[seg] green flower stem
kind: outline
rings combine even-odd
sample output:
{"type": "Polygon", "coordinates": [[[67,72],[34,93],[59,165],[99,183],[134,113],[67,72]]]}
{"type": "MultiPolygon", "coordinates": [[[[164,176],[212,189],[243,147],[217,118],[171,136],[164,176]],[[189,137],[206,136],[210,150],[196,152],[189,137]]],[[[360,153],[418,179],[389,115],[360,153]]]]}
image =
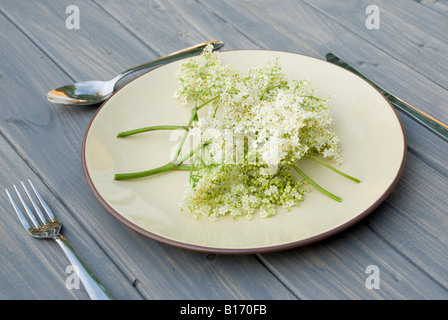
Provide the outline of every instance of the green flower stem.
{"type": "Polygon", "coordinates": [[[319,159],[311,155],[307,155],[305,156],[323,165],[337,173],[355,182],[359,183],[360,181],[360,180],[345,173],[340,171],[337,169],[319,159]]]}
{"type": "Polygon", "coordinates": [[[117,135],[117,138],[122,138],[128,136],[137,134],[151,131],[166,130],[178,130],[180,129],[188,131],[190,128],[189,126],[185,126],[167,125],[163,125],[159,126],[153,126],[136,129],[122,132],[117,135]]]}
{"type": "Polygon", "coordinates": [[[192,157],[195,154],[202,148],[206,145],[207,145],[211,142],[206,142],[206,143],[199,145],[193,149],[187,154],[177,161],[178,163],[178,165],[180,165],[188,159],[192,157]]]}
{"type": "MultiPolygon", "coordinates": [[[[174,156],[173,163],[176,163],[179,156],[182,148],[185,142],[188,132],[189,131],[185,131],[181,141],[178,147],[174,156]]],[[[191,127],[192,124],[194,120],[197,116],[197,109],[198,111],[196,100],[195,102],[195,106],[192,110],[191,112],[191,116],[188,122],[187,127],[191,127]]]]}
{"type": "Polygon", "coordinates": [[[180,165],[176,165],[171,162],[161,167],[160,167],[148,170],[137,172],[129,173],[115,174],[114,180],[128,180],[141,178],[150,176],[162,173],[169,171],[195,171],[199,168],[192,166],[180,165]]]}
{"type": "Polygon", "coordinates": [[[302,171],[296,166],[294,165],[292,165],[293,169],[295,170],[307,181],[318,190],[332,199],[337,201],[340,202],[343,200],[339,197],[331,193],[320,186],[310,178],[302,171]]]}
{"type": "Polygon", "coordinates": [[[201,168],[190,165],[177,165],[179,166],[174,166],[176,167],[172,170],[183,171],[196,171],[200,169],[201,168]]]}
{"type": "Polygon", "coordinates": [[[211,102],[215,100],[221,96],[218,96],[220,95],[216,96],[198,106],[197,109],[198,110],[199,110],[211,102]]]}
{"type": "MultiPolygon", "coordinates": [[[[219,95],[205,102],[198,106],[197,103],[198,98],[194,100],[194,106],[191,112],[191,116],[187,125],[187,127],[191,127],[192,124],[194,120],[198,118],[197,111],[202,108],[211,102],[212,102],[218,98],[219,98],[219,95]]],[[[173,163],[176,163],[181,151],[186,139],[188,131],[187,130],[184,134],[176,152],[174,156],[173,163]]]]}
{"type": "Polygon", "coordinates": [[[172,162],[169,163],[163,166],[149,170],[142,171],[138,172],[129,173],[115,174],[114,180],[124,180],[135,179],[154,175],[162,173],[167,171],[174,170],[175,166],[172,162]]]}
{"type": "Polygon", "coordinates": [[[276,88],[289,88],[289,86],[280,84],[281,85],[276,85],[265,89],[260,98],[260,100],[264,100],[264,95],[270,91],[276,88]]]}
{"type": "Polygon", "coordinates": [[[195,171],[200,168],[193,166],[182,165],[185,161],[191,157],[203,147],[205,144],[199,145],[184,156],[176,163],[171,162],[167,164],[160,167],[148,170],[137,172],[129,173],[115,174],[114,179],[117,180],[127,180],[141,178],[150,176],[162,173],[169,171],[175,171],[173,170],[182,171],[195,171]]]}

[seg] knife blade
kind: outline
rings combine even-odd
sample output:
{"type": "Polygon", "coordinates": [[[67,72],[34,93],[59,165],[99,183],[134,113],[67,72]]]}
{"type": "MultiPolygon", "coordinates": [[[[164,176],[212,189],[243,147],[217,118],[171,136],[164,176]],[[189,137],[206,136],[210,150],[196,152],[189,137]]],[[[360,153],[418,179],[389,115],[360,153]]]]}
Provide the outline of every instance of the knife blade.
{"type": "Polygon", "coordinates": [[[445,141],[448,142],[448,126],[440,121],[431,116],[388,92],[369,79],[354,68],[335,54],[331,52],[326,54],[326,60],[329,62],[344,68],[345,69],[350,71],[359,76],[376,88],[394,107],[402,112],[420,124],[445,141]]]}

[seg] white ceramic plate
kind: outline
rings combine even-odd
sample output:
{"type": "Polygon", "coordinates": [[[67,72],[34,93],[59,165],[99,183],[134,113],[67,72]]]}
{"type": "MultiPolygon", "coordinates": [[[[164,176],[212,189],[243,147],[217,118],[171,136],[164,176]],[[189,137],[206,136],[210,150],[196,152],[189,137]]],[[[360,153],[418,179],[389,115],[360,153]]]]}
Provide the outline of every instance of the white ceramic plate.
{"type": "Polygon", "coordinates": [[[299,80],[307,79],[320,88],[319,93],[323,96],[331,95],[330,105],[335,119],[334,127],[341,140],[343,163],[339,169],[360,179],[361,183],[357,184],[336,174],[319,164],[305,160],[300,163],[300,168],[322,186],[342,198],[343,202],[337,202],[313,189],[299,205],[289,212],[280,210],[275,216],[265,219],[255,215],[253,219],[223,217],[214,223],[203,217],[196,219],[189,212],[180,212],[179,205],[189,176],[189,172],[171,172],[138,180],[117,181],[113,179],[115,173],[139,171],[160,166],[170,162],[170,153],[180,136],[167,131],[152,132],[121,139],[115,138],[118,132],[147,126],[166,124],[185,125],[189,118],[190,112],[189,108],[180,104],[174,97],[177,86],[175,75],[182,61],[172,63],[154,70],[130,82],[104,103],[93,118],[84,138],[82,160],[86,179],[93,193],[103,206],[120,221],[140,233],[156,240],[176,246],[194,250],[219,253],[260,253],[286,249],[310,243],[332,235],[352,225],[373,211],[390,193],[400,177],[405,161],[406,143],[401,123],[395,111],[383,96],[369,84],[357,76],[335,65],[313,58],[291,53],[260,50],[238,50],[219,53],[222,61],[242,70],[263,64],[278,56],[283,69],[289,77],[299,80]]]}

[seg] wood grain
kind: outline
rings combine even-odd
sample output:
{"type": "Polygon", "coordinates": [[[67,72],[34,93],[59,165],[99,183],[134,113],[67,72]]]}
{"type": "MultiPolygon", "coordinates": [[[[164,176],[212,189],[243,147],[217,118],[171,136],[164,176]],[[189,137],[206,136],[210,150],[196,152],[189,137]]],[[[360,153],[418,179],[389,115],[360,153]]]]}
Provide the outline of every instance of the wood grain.
{"type": "MultiPolygon", "coordinates": [[[[0,246],[0,260],[2,264],[0,271],[0,299],[44,299],[90,299],[82,285],[78,288],[66,289],[66,282],[71,272],[66,273],[69,262],[56,242],[49,240],[37,240],[28,235],[21,224],[6,196],[6,193],[2,189],[0,213],[0,231],[3,237],[0,246]]],[[[84,262],[114,295],[131,299],[141,299],[142,297],[129,281],[111,258],[107,255],[88,231],[72,216],[62,200],[46,185],[46,181],[41,181],[42,177],[34,171],[9,143],[4,137],[0,135],[0,161],[1,165],[0,178],[3,187],[9,190],[16,202],[20,205],[19,200],[14,192],[13,185],[17,185],[22,194],[26,197],[20,185],[21,181],[31,180],[54,213],[63,222],[62,233],[84,262]]]]}
{"type": "MultiPolygon", "coordinates": [[[[2,34],[16,40],[4,52],[4,59],[8,61],[8,66],[2,69],[2,81],[1,94],[8,103],[8,108],[3,108],[1,124],[1,131],[18,154],[27,161],[27,165],[47,183],[66,208],[66,214],[77,220],[80,228],[86,231],[115,263],[127,280],[122,286],[138,282],[137,289],[147,299],[160,299],[172,297],[183,298],[203,297],[213,299],[270,298],[289,299],[294,297],[273,275],[252,256],[241,256],[212,259],[206,254],[187,252],[160,244],[152,240],[144,238],[122,225],[104,210],[89,191],[83,177],[80,161],[81,143],[85,129],[96,109],[54,106],[45,100],[45,88],[41,85],[51,79],[55,85],[69,80],[63,71],[17,28],[1,14],[0,19],[2,34]],[[262,281],[248,281],[255,276],[262,281]],[[22,91],[17,96],[17,90],[22,91]],[[227,281],[225,275],[229,275],[227,281]]],[[[103,262],[95,257],[83,243],[83,238],[76,238],[73,244],[88,253],[93,270],[100,270],[103,262]]],[[[105,285],[118,287],[120,284],[111,273],[105,285]]],[[[119,298],[126,299],[130,294],[116,290],[112,291],[119,298]]],[[[123,47],[122,54],[126,55],[127,49],[123,47]]],[[[62,220],[68,218],[63,214],[62,220]]],[[[58,292],[56,288],[53,294],[58,292]]]]}
{"type": "MultiPolygon", "coordinates": [[[[253,1],[219,0],[175,1],[141,0],[119,1],[41,0],[33,2],[18,0],[0,3],[0,45],[2,56],[0,63],[0,144],[1,180],[4,188],[30,176],[53,205],[66,226],[66,235],[88,264],[118,299],[446,299],[448,295],[446,263],[448,214],[447,209],[448,149],[445,143],[407,117],[400,115],[406,132],[409,153],[403,177],[389,198],[364,221],[334,237],[306,247],[264,255],[212,255],[174,248],[140,236],[115,220],[96,201],[84,181],[80,162],[82,137],[97,107],[80,108],[51,105],[44,97],[48,90],[74,80],[107,79],[128,68],[190,45],[212,39],[223,39],[226,49],[260,48],[295,52],[323,59],[326,52],[333,51],[383,87],[443,121],[448,123],[446,59],[446,2],[414,1],[379,2],[382,20],[380,30],[367,30],[364,25],[366,1],[333,2],[329,1],[253,1]],[[81,29],[68,31],[65,26],[65,7],[78,4],[81,14],[81,29]],[[369,290],[365,286],[367,265],[377,265],[381,272],[381,290],[369,290]]],[[[0,299],[87,299],[85,291],[66,291],[64,258],[56,245],[35,240],[25,234],[11,212],[5,196],[2,200],[0,227],[1,235],[7,235],[0,245],[0,299]],[[48,263],[35,247],[52,255],[48,263]],[[17,233],[11,233],[7,227],[11,224],[17,233]],[[48,286],[50,280],[56,281],[58,285],[48,286]]]]}
{"type": "Polygon", "coordinates": [[[438,14],[417,2],[403,0],[391,2],[387,1],[378,1],[374,4],[380,9],[380,25],[378,30],[370,30],[365,27],[365,21],[367,17],[365,10],[372,3],[368,1],[344,1],[343,5],[330,1],[321,0],[317,1],[305,1],[311,6],[322,12],[327,16],[364,39],[409,67],[430,79],[437,75],[436,81],[432,84],[448,89],[446,58],[448,50],[445,31],[448,27],[448,20],[442,15],[438,14]]]}

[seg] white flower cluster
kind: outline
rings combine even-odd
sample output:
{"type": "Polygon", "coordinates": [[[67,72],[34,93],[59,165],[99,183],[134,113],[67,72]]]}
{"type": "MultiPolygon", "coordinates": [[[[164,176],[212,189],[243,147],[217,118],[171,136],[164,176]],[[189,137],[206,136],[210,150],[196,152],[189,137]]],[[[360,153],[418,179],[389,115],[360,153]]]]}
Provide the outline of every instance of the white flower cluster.
{"type": "Polygon", "coordinates": [[[196,215],[204,215],[214,220],[223,215],[229,214],[235,217],[243,215],[249,217],[258,209],[263,218],[275,214],[277,204],[289,209],[303,199],[304,190],[302,181],[297,182],[288,171],[289,167],[307,154],[321,154],[326,158],[340,162],[338,143],[338,137],[332,129],[332,118],[326,100],[316,95],[316,89],[307,81],[290,80],[285,76],[277,59],[243,73],[221,62],[217,53],[209,46],[203,52],[203,63],[198,59],[191,59],[182,65],[177,75],[180,87],[175,95],[184,102],[193,101],[198,109],[205,107],[208,111],[193,121],[190,134],[208,143],[201,156],[194,157],[199,170],[193,173],[187,188],[183,204],[196,215]]]}

